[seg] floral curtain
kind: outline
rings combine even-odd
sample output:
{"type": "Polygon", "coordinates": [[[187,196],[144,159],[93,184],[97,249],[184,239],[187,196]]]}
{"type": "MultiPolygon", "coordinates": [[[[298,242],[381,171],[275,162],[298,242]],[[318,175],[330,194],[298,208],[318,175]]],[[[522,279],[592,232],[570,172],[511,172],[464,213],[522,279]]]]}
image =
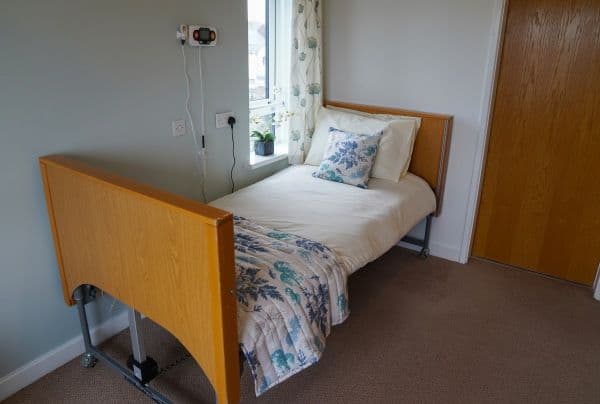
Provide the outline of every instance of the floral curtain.
{"type": "Polygon", "coordinates": [[[311,140],[315,127],[316,116],[322,103],[322,0],[293,0],[291,66],[290,87],[291,91],[289,105],[292,115],[290,119],[289,160],[291,164],[302,164],[309,149],[311,140]]]}

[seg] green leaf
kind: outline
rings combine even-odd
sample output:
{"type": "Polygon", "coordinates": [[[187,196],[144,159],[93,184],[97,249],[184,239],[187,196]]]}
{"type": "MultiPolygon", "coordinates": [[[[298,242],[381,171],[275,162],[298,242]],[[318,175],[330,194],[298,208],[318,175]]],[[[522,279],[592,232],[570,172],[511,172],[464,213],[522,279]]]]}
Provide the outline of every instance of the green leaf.
{"type": "Polygon", "coordinates": [[[269,142],[274,141],[275,137],[274,134],[268,131],[262,132],[256,130],[252,132],[251,137],[254,138],[258,139],[259,142],[269,142]]]}

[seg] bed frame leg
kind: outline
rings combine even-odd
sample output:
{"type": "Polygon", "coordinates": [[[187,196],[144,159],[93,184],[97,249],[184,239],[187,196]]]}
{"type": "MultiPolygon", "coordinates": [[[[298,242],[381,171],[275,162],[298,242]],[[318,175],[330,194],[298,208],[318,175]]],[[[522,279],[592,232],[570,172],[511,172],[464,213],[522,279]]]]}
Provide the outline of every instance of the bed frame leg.
{"type": "Polygon", "coordinates": [[[152,358],[147,356],[143,339],[140,333],[141,317],[140,313],[130,308],[129,311],[129,325],[132,348],[132,355],[129,356],[127,363],[128,368],[133,371],[134,375],[144,384],[147,384],[159,374],[159,370],[157,362],[152,358]]]}
{"type": "MultiPolygon", "coordinates": [[[[80,321],[85,350],[81,360],[82,364],[85,368],[91,368],[100,360],[122,376],[124,379],[144,393],[156,403],[165,404],[171,404],[170,400],[144,382],[128,369],[121,365],[107,354],[92,344],[85,306],[96,298],[97,289],[90,285],[82,285],[76,289],[72,297],[76,301],[80,321]]],[[[143,345],[139,344],[137,354],[143,353],[143,345]]],[[[137,336],[138,323],[134,325],[137,336]]],[[[139,317],[139,313],[135,312],[137,316],[136,321],[139,317]]],[[[132,333],[132,344],[134,338],[132,333]]],[[[136,353],[134,346],[134,354],[136,353]]],[[[139,358],[143,357],[140,354],[139,358]]]]}
{"type": "Polygon", "coordinates": [[[423,244],[422,248],[418,256],[424,259],[428,258],[430,254],[430,250],[429,247],[431,231],[432,217],[430,214],[426,219],[425,236],[424,234],[423,244]]]}
{"type": "Polygon", "coordinates": [[[96,289],[88,285],[84,285],[76,289],[73,295],[75,302],[76,300],[82,334],[84,343],[85,351],[81,358],[81,365],[85,368],[93,368],[97,363],[97,359],[93,353],[89,325],[85,308],[86,304],[96,299],[96,289]]]}
{"type": "Polygon", "coordinates": [[[421,247],[421,249],[418,255],[420,258],[425,259],[429,257],[430,253],[429,245],[431,232],[431,228],[433,216],[429,214],[426,218],[426,222],[424,238],[422,239],[410,236],[407,236],[402,239],[402,241],[416,246],[421,247]]]}

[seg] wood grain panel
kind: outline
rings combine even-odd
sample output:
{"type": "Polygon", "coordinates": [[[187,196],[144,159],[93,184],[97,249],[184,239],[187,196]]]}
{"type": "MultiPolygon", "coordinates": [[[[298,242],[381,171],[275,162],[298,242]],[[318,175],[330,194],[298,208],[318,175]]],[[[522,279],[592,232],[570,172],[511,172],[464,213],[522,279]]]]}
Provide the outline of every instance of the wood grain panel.
{"type": "Polygon", "coordinates": [[[80,285],[89,284],[97,287],[149,317],[176,336],[189,351],[211,381],[220,403],[239,402],[239,375],[236,302],[234,297],[235,281],[233,230],[233,217],[229,213],[135,183],[88,167],[74,160],[56,156],[39,159],[62,281],[65,301],[72,305],[71,293],[80,285]]]}
{"type": "Polygon", "coordinates": [[[436,194],[437,204],[436,217],[441,214],[451,138],[453,123],[453,117],[449,115],[426,113],[395,108],[364,105],[333,101],[326,101],[325,105],[365,112],[373,114],[387,114],[420,117],[422,122],[416,139],[409,169],[410,172],[426,180],[436,194]]]}
{"type": "Polygon", "coordinates": [[[600,257],[600,165],[597,160],[600,150],[600,2],[592,0],[510,0],[509,8],[490,136],[489,147],[473,249],[474,255],[589,285],[593,282],[600,257]]]}

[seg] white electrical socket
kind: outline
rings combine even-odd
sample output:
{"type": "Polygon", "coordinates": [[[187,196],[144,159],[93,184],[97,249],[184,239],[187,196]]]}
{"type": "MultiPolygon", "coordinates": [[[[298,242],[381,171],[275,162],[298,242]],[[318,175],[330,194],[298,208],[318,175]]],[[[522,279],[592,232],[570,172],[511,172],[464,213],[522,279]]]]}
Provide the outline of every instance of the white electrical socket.
{"type": "Polygon", "coordinates": [[[172,121],[172,135],[173,137],[177,137],[184,136],[186,133],[186,122],[187,121],[183,120],[172,121]]]}
{"type": "Polygon", "coordinates": [[[227,112],[223,113],[217,113],[216,116],[216,128],[218,129],[222,128],[227,127],[229,126],[228,121],[229,117],[230,117],[234,116],[232,112],[227,112]]]}
{"type": "Polygon", "coordinates": [[[183,24],[181,25],[180,25],[178,30],[176,34],[177,39],[182,42],[182,46],[188,38],[188,26],[183,24]]]}

